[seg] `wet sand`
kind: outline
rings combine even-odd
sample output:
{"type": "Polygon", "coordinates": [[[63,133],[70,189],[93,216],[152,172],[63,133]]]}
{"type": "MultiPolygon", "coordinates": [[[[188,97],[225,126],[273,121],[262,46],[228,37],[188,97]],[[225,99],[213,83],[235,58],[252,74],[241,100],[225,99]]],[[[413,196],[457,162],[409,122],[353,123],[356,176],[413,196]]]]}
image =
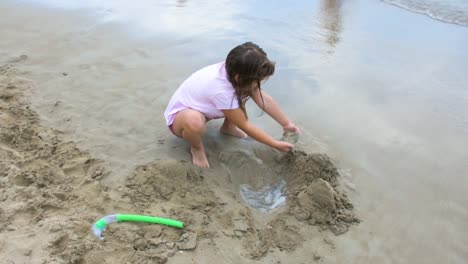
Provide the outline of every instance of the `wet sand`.
{"type": "MultiPolygon", "coordinates": [[[[236,148],[230,152],[220,151],[220,157],[228,155],[230,159],[212,158],[212,164],[218,162],[224,166],[214,168],[215,176],[182,160],[165,159],[138,166],[125,180],[125,185],[104,184],[102,179],[113,176],[102,160],[95,159],[88,153],[82,150],[72,141],[65,141],[62,132],[39,125],[39,117],[29,106],[23,95],[33,83],[25,77],[29,74],[22,69],[29,57],[25,54],[11,59],[0,67],[0,108],[2,112],[0,119],[1,188],[1,238],[2,262],[11,263],[164,263],[177,255],[185,262],[183,255],[204,263],[219,263],[218,255],[229,255],[222,258],[244,263],[256,260],[267,261],[280,259],[279,253],[293,252],[298,247],[315,236],[310,230],[312,226],[339,235],[347,232],[351,225],[359,223],[359,219],[353,212],[353,206],[345,194],[338,189],[339,172],[326,155],[294,151],[280,157],[270,150],[260,159],[254,151],[236,148]],[[288,202],[281,209],[271,213],[267,219],[260,213],[255,216],[254,210],[243,204],[238,195],[238,186],[235,182],[248,183],[261,181],[260,186],[268,186],[274,171],[286,181],[288,202]],[[173,218],[184,222],[186,228],[180,229],[144,224],[111,224],[104,233],[104,241],[100,240],[91,233],[90,226],[101,217],[114,212],[153,215],[173,218]],[[257,160],[265,161],[261,167],[257,160]],[[268,160],[265,155],[273,155],[268,160]]],[[[298,258],[305,262],[312,258],[318,261],[323,258],[315,251],[298,258]]],[[[332,245],[331,239],[326,241],[321,246],[332,245]]]]}
{"type": "MultiPolygon", "coordinates": [[[[318,38],[307,28],[294,28],[288,48],[274,31],[266,32],[263,40],[280,63],[277,76],[267,83],[274,88],[271,92],[305,129],[297,148],[307,153],[325,153],[333,157],[333,177],[321,180],[296,177],[315,169],[293,170],[314,162],[319,156],[297,153],[297,160],[288,160],[273,171],[287,178],[291,193],[287,206],[268,214],[249,209],[239,198],[239,184],[261,185],[275,180],[270,171],[259,170],[259,159],[269,168],[278,163],[275,153],[252,141],[229,138],[218,134],[219,122],[210,123],[206,143],[213,170],[201,171],[188,167],[188,146],[165,129],[162,113],[169,97],[182,80],[196,68],[223,59],[224,55],[239,39],[215,34],[214,41],[199,41],[196,34],[156,37],[131,30],[124,24],[99,22],[97,14],[8,2],[2,3],[0,56],[2,68],[2,172],[1,214],[2,261],[26,262],[91,263],[121,260],[137,262],[204,263],[259,263],[309,263],[313,261],[327,263],[375,263],[442,262],[463,263],[468,255],[465,248],[467,211],[463,193],[467,168],[462,162],[466,153],[463,129],[455,129],[452,120],[464,120],[464,115],[446,115],[429,95],[413,102],[411,87],[425,87],[450,106],[448,113],[463,113],[463,103],[450,103],[431,83],[455,87],[465,80],[460,71],[466,52],[458,51],[467,38],[460,37],[459,30],[395,8],[363,2],[349,13],[350,6],[321,5],[319,23],[324,24],[318,38]],[[145,225],[117,224],[110,226],[104,243],[95,240],[89,226],[102,215],[116,212],[143,213],[178,218],[189,223],[184,231],[145,225]],[[422,29],[428,27],[437,32],[448,32],[450,45],[421,31],[417,41],[399,27],[385,24],[392,19],[407,22],[410,28],[422,29]],[[307,104],[299,103],[283,90],[275,88],[292,85],[302,98],[311,98],[307,104]],[[316,41],[307,54],[293,47],[309,40],[316,41]],[[414,54],[421,63],[400,62],[409,54],[414,54]],[[355,17],[366,17],[380,23],[376,27],[355,17]],[[372,90],[378,86],[388,88],[395,85],[406,89],[372,90]],[[260,177],[247,177],[253,166],[260,177]],[[318,203],[329,209],[316,214],[318,203]],[[354,214],[363,221],[357,225],[347,223],[356,221],[354,214]],[[306,77],[291,80],[288,73],[306,77]],[[431,57],[423,57],[424,49],[433,53],[431,57]],[[435,108],[425,113],[425,104],[435,108]],[[449,129],[440,131],[437,123],[449,129]],[[391,44],[397,38],[401,46],[391,44]],[[438,122],[429,122],[426,117],[431,117],[438,122]],[[313,197],[318,189],[323,195],[313,197]],[[356,46],[363,51],[353,53],[356,46]],[[295,164],[290,170],[285,164],[295,164]],[[200,52],[213,49],[218,52],[200,52]]],[[[280,138],[282,132],[254,108],[250,116],[256,123],[280,138]]],[[[244,17],[243,24],[272,24],[270,20],[244,17]]],[[[237,32],[226,20],[225,28],[237,32]]],[[[278,22],[280,31],[288,27],[278,22]]]]}

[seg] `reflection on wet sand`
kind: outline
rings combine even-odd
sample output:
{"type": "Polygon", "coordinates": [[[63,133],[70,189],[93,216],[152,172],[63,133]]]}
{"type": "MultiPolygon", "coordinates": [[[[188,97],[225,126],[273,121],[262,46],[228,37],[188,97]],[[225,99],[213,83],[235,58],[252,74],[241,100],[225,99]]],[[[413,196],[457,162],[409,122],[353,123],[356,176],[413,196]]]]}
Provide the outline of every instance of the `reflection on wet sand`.
{"type": "Polygon", "coordinates": [[[339,42],[340,38],[339,36],[342,30],[342,21],[341,8],[343,1],[341,0],[322,0],[320,7],[319,21],[323,29],[322,35],[325,39],[325,43],[328,44],[330,49],[326,53],[333,53],[337,43],[339,42]]]}

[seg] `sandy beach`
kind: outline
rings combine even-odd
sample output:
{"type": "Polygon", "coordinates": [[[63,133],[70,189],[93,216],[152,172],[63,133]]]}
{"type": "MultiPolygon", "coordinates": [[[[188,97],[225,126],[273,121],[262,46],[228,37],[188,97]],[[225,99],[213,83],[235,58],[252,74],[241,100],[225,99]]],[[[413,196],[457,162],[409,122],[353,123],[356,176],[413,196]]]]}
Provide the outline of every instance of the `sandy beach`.
{"type": "MultiPolygon", "coordinates": [[[[123,186],[102,184],[103,178],[111,176],[103,161],[94,158],[71,141],[65,141],[62,132],[41,126],[37,114],[30,109],[22,94],[33,86],[21,69],[28,59],[27,55],[9,58],[8,63],[1,67],[1,114],[2,194],[1,228],[3,260],[10,263],[165,263],[176,254],[187,252],[189,258],[197,258],[204,263],[219,263],[216,258],[220,255],[224,258],[245,263],[251,260],[277,259],[275,252],[290,252],[301,246],[303,242],[315,236],[310,230],[311,225],[338,235],[348,232],[348,227],[361,221],[353,212],[353,206],[345,194],[337,189],[339,174],[337,169],[325,154],[308,154],[296,150],[287,154],[281,154],[258,148],[247,150],[234,147],[229,151],[217,149],[213,151],[221,153],[211,173],[206,173],[185,160],[163,159],[139,166],[125,180],[123,186]],[[256,214],[239,200],[239,184],[249,183],[254,191],[275,182],[277,175],[282,175],[288,186],[288,204],[266,217],[263,212],[256,214]],[[160,215],[183,221],[185,226],[184,230],[155,225],[135,224],[109,226],[105,232],[105,241],[101,241],[90,232],[90,225],[104,214],[116,211],[135,214],[160,215]]],[[[316,262],[323,258],[317,253],[311,253],[301,256],[305,259],[312,257],[316,262]]],[[[324,238],[323,244],[333,248],[333,242],[324,238]]],[[[181,262],[187,261],[183,256],[181,262]]]]}
{"type": "MultiPolygon", "coordinates": [[[[379,1],[318,1],[314,3],[271,4],[221,1],[217,3],[180,1],[132,6],[120,0],[112,4],[98,1],[86,1],[76,6],[54,1],[9,1],[0,2],[0,260],[4,263],[463,263],[467,261],[468,205],[465,195],[467,185],[468,129],[467,62],[468,30],[463,13],[457,13],[456,25],[435,20],[379,1]],[[199,169],[190,164],[189,145],[173,136],[164,124],[163,112],[170,97],[181,82],[197,68],[223,60],[230,48],[246,40],[258,42],[278,64],[277,72],[264,86],[304,131],[292,153],[281,154],[250,139],[236,139],[219,133],[220,120],[209,121],[205,144],[212,169],[199,169]],[[118,223],[108,225],[102,242],[91,233],[91,225],[100,218],[113,213],[141,214],[172,218],[185,222],[185,229],[146,224],[118,223]],[[255,192],[277,186],[286,202],[268,213],[255,208],[258,204],[244,200],[255,192]]],[[[259,110],[248,104],[250,120],[277,138],[283,136],[280,127],[259,110]]]]}

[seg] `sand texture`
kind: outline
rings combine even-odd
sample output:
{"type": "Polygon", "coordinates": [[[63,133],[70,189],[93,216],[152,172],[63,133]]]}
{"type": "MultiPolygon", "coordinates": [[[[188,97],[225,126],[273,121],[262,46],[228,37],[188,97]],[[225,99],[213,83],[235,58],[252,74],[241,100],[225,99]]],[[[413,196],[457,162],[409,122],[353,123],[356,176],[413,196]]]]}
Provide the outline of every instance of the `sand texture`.
{"type": "MultiPolygon", "coordinates": [[[[239,258],[238,262],[272,259],[282,252],[294,252],[310,239],[310,229],[329,230],[335,234],[342,234],[359,221],[353,212],[353,205],[339,188],[340,176],[337,169],[325,154],[312,154],[296,151],[280,156],[270,150],[270,158],[260,152],[235,150],[222,152],[214,161],[218,166],[222,181],[214,181],[211,174],[182,160],[162,159],[138,166],[126,179],[123,185],[106,185],[101,182],[112,173],[104,161],[94,158],[75,143],[65,141],[60,131],[42,126],[37,115],[28,105],[23,94],[34,85],[24,74],[18,66],[29,59],[27,55],[12,58],[0,68],[0,209],[0,243],[1,260],[7,263],[165,263],[185,252],[196,257],[207,253],[213,263],[217,263],[215,252],[223,252],[225,258],[239,258]],[[286,204],[266,217],[240,200],[237,190],[242,177],[252,179],[247,183],[256,188],[282,178],[286,181],[287,195],[286,204]],[[184,221],[185,229],[178,229],[156,225],[128,223],[110,224],[104,234],[104,241],[98,240],[91,232],[90,227],[98,218],[111,213],[134,213],[168,217],[184,221]]],[[[313,261],[319,261],[321,256],[315,256],[313,261]]]]}

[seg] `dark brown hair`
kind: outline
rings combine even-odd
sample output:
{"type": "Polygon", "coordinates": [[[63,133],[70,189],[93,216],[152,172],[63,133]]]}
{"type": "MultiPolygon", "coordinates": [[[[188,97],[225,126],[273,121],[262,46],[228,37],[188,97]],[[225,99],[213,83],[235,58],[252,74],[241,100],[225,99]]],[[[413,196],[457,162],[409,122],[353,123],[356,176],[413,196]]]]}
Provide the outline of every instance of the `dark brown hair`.
{"type": "Polygon", "coordinates": [[[257,45],[251,42],[247,42],[236,47],[230,51],[226,59],[226,69],[228,78],[235,90],[240,108],[246,113],[245,107],[245,103],[251,96],[255,88],[261,89],[260,85],[262,80],[274,74],[275,67],[275,63],[269,60],[266,53],[257,45]],[[257,83],[257,87],[253,86],[257,83]]]}

